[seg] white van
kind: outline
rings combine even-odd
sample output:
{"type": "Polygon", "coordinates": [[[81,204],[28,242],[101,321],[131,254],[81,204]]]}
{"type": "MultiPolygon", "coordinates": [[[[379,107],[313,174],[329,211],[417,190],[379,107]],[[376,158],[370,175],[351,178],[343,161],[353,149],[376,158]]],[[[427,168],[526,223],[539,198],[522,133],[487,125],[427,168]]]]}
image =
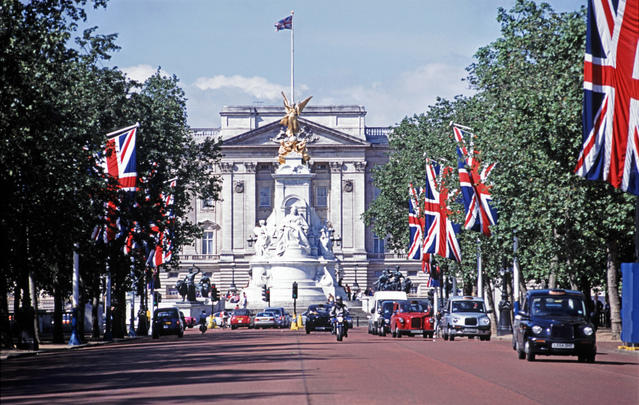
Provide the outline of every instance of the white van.
{"type": "Polygon", "coordinates": [[[386,331],[386,326],[384,323],[384,318],[382,314],[382,303],[385,301],[396,301],[407,300],[407,296],[406,292],[400,291],[379,291],[374,293],[372,303],[370,307],[371,309],[371,314],[368,318],[368,333],[375,334],[384,335],[386,331]]]}

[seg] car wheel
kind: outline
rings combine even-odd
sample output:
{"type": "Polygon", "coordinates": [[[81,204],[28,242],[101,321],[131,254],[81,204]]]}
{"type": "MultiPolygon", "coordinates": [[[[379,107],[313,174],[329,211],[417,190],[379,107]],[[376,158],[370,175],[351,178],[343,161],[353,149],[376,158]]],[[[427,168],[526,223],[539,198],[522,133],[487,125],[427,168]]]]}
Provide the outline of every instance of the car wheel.
{"type": "Polygon", "coordinates": [[[445,341],[448,341],[448,334],[446,332],[447,330],[442,328],[441,330],[442,336],[445,341]]]}
{"type": "Polygon", "coordinates": [[[401,336],[402,336],[400,331],[396,325],[395,329],[395,333],[397,338],[401,338],[401,336]]]}
{"type": "Polygon", "coordinates": [[[450,328],[448,329],[449,339],[450,341],[454,341],[455,337],[454,335],[450,333],[450,328]]]}
{"type": "Polygon", "coordinates": [[[518,355],[518,359],[524,359],[526,356],[525,352],[519,347],[519,343],[517,341],[516,343],[516,350],[518,355]]]}
{"type": "Polygon", "coordinates": [[[531,362],[535,360],[535,355],[531,346],[530,341],[526,341],[525,344],[524,348],[526,359],[527,361],[531,361],[531,362]]]}
{"type": "Polygon", "coordinates": [[[183,332],[181,332],[177,334],[178,338],[182,338],[184,336],[183,332]]]}
{"type": "Polygon", "coordinates": [[[236,329],[236,326],[235,325],[231,325],[231,329],[234,330],[236,329]]]}
{"type": "Polygon", "coordinates": [[[384,326],[382,324],[382,327],[380,329],[380,336],[385,337],[386,335],[386,331],[384,326]]]}
{"type": "Polygon", "coordinates": [[[398,337],[397,336],[396,330],[391,326],[391,336],[394,338],[398,337]]]}
{"type": "Polygon", "coordinates": [[[310,329],[308,327],[305,329],[306,333],[306,334],[310,334],[310,329]]]}

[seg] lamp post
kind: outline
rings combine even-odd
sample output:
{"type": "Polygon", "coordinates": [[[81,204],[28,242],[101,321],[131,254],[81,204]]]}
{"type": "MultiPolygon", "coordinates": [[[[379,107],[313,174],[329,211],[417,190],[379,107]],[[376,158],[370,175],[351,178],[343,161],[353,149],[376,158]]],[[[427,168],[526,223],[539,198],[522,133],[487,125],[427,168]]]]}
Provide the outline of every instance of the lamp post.
{"type": "Polygon", "coordinates": [[[508,298],[507,290],[509,282],[509,274],[511,270],[504,267],[499,271],[502,276],[502,287],[501,300],[499,304],[499,309],[500,313],[498,325],[497,330],[497,335],[501,336],[513,333],[512,332],[512,326],[510,317],[511,309],[511,304],[508,298]]]}
{"type": "Polygon", "coordinates": [[[359,291],[360,285],[359,287],[357,275],[358,271],[358,264],[355,264],[355,280],[353,284],[353,290],[356,295],[359,291]]]}
{"type": "Polygon", "coordinates": [[[247,239],[248,245],[249,247],[253,247],[253,245],[257,240],[257,239],[254,234],[251,234],[249,238],[247,239]]]}
{"type": "Polygon", "coordinates": [[[234,280],[235,264],[233,264],[231,268],[232,270],[232,278],[231,287],[230,285],[231,290],[235,291],[236,289],[235,281],[234,280]]]}

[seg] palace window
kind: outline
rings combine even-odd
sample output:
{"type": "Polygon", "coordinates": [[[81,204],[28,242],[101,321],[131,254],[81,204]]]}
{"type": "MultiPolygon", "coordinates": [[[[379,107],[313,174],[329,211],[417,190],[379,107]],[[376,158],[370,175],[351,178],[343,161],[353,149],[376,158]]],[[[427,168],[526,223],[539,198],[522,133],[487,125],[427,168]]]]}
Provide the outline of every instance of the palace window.
{"type": "Polygon", "coordinates": [[[259,187],[259,191],[258,200],[259,207],[271,207],[271,188],[269,187],[259,187]]]}
{"type": "Polygon", "coordinates": [[[319,186],[315,188],[315,206],[318,207],[327,207],[328,196],[327,187],[325,186],[319,186]]]}
{"type": "Polygon", "coordinates": [[[214,253],[213,250],[213,237],[214,232],[212,231],[206,231],[203,233],[202,242],[202,248],[201,250],[202,254],[206,255],[210,255],[214,253]]]}
{"type": "Polygon", "coordinates": [[[385,238],[380,238],[375,234],[373,234],[373,252],[375,253],[379,253],[381,254],[385,252],[384,247],[385,238]]]}

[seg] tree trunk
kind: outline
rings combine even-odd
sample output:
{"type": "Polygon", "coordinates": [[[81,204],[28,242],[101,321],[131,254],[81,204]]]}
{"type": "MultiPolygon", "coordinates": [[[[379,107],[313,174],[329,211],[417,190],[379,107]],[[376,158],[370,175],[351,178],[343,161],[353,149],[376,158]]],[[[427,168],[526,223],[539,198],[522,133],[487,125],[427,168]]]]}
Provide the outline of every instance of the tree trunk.
{"type": "Polygon", "coordinates": [[[36,350],[39,349],[40,338],[39,337],[38,306],[38,297],[37,288],[31,272],[29,272],[29,286],[30,294],[32,298],[33,312],[33,335],[36,347],[36,350]]]}
{"type": "Polygon", "coordinates": [[[64,343],[64,332],[62,324],[63,302],[62,292],[59,284],[56,284],[54,292],[54,308],[53,323],[54,321],[53,330],[53,343],[64,343]]]}
{"type": "Polygon", "coordinates": [[[620,340],[621,327],[620,304],[618,289],[619,284],[618,277],[618,273],[617,242],[614,240],[609,240],[606,242],[607,252],[607,274],[608,294],[610,309],[611,332],[613,340],[620,340]]]}
{"type": "Polygon", "coordinates": [[[100,336],[100,332],[101,328],[99,314],[99,308],[100,302],[99,297],[93,297],[92,300],[92,339],[99,340],[100,336]]]}
{"type": "Polygon", "coordinates": [[[488,280],[485,284],[488,293],[486,297],[488,302],[488,306],[494,311],[488,314],[491,321],[491,335],[496,336],[497,332],[497,318],[496,314],[498,310],[497,306],[495,305],[494,298],[494,287],[492,281],[488,280]]]}
{"type": "Polygon", "coordinates": [[[8,303],[7,294],[7,281],[5,277],[0,277],[0,318],[1,316],[0,325],[0,347],[5,348],[11,348],[12,344],[11,331],[9,319],[8,303]]]}

